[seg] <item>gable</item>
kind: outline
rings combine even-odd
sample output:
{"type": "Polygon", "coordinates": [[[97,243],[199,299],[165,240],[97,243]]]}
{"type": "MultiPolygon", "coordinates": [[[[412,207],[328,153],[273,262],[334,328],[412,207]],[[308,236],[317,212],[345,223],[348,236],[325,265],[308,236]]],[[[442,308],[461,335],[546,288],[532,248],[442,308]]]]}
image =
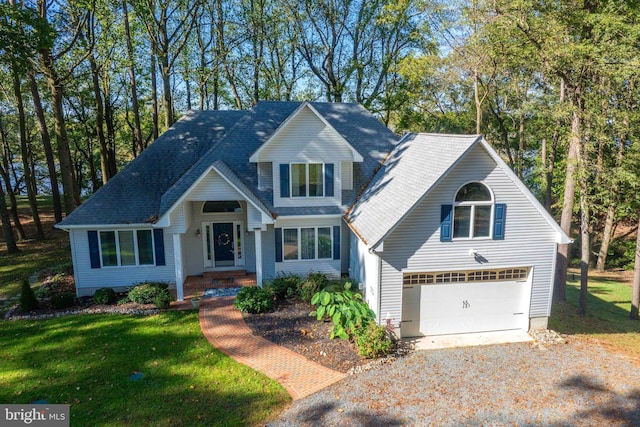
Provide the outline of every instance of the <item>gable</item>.
{"type": "MultiPolygon", "coordinates": [[[[527,209],[539,215],[554,234],[558,243],[571,243],[555,221],[482,137],[475,135],[409,134],[400,142],[358,200],[347,214],[346,219],[354,233],[371,248],[377,248],[391,232],[402,223],[409,214],[444,180],[452,173],[469,172],[468,181],[481,180],[483,172],[488,175],[490,170],[500,174],[499,185],[521,195],[527,202],[527,209]],[[468,161],[468,156],[471,151],[477,154],[468,161]]],[[[453,202],[454,192],[451,196],[449,203],[453,202]]],[[[440,212],[436,217],[440,220],[440,212]]]]}
{"type": "Polygon", "coordinates": [[[249,159],[253,162],[277,162],[285,160],[290,162],[325,161],[351,161],[362,162],[362,157],[344,137],[339,133],[309,105],[305,103],[285,121],[281,125],[249,159]]]}
{"type": "MultiPolygon", "coordinates": [[[[443,179],[435,185],[418,205],[402,222],[388,238],[399,239],[419,232],[423,241],[433,241],[438,248],[446,248],[448,244],[441,245],[441,206],[453,205],[456,194],[461,187],[470,182],[481,182],[493,193],[493,203],[506,205],[507,216],[506,217],[506,242],[542,240],[555,243],[556,231],[538,209],[532,205],[529,199],[511,179],[507,172],[501,168],[481,144],[477,144],[455,165],[451,169],[443,179]]],[[[485,240],[472,239],[465,241],[473,247],[483,244],[493,244],[491,239],[485,240]]],[[[497,248],[505,246],[502,242],[497,248]]]]}

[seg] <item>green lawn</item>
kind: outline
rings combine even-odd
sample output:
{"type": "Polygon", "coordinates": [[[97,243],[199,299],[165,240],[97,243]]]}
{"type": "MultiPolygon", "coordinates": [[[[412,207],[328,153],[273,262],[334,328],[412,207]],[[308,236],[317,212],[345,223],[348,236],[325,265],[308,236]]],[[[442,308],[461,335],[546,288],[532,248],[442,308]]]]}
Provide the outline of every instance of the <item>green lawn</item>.
{"type": "Polygon", "coordinates": [[[52,404],[62,403],[71,404],[71,425],[78,426],[196,426],[213,426],[256,425],[275,415],[290,398],[280,385],[262,374],[236,362],[211,346],[201,333],[196,311],[172,311],[153,316],[136,317],[120,315],[82,315],[43,320],[13,321],[0,321],[0,366],[0,403],[28,403],[43,399],[52,404]],[[132,381],[128,378],[137,371],[145,374],[142,379],[132,381]]]}
{"type": "Polygon", "coordinates": [[[588,286],[589,292],[587,303],[587,315],[581,317],[576,314],[579,294],[579,275],[576,280],[569,281],[567,287],[567,304],[554,304],[549,327],[561,333],[595,338],[624,352],[640,360],[640,322],[628,319],[631,299],[631,288],[624,283],[600,277],[590,277],[588,286]]]}

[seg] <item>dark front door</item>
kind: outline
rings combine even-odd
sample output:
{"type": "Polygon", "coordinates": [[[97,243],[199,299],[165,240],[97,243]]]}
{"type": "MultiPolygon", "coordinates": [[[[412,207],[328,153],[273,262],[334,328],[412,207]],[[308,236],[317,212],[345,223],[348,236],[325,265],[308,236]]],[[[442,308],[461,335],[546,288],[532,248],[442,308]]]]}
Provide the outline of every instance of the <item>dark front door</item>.
{"type": "Polygon", "coordinates": [[[234,250],[233,223],[213,223],[213,236],[215,264],[217,266],[234,266],[234,250]]]}

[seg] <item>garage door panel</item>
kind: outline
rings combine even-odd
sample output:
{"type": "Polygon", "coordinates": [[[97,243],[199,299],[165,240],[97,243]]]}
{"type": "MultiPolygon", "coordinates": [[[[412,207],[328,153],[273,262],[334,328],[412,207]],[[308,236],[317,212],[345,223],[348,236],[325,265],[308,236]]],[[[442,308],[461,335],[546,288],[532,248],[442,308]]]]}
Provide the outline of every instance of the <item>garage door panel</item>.
{"type": "Polygon", "coordinates": [[[432,335],[526,328],[527,300],[526,296],[527,282],[488,282],[479,283],[469,282],[437,285],[428,285],[414,286],[411,290],[406,289],[403,299],[403,336],[432,335]]]}

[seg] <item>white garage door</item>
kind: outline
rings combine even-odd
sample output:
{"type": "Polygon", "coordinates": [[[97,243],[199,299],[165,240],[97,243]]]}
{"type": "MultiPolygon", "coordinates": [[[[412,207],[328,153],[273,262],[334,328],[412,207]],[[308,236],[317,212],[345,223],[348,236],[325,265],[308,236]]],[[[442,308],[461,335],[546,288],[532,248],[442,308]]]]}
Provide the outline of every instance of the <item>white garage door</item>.
{"type": "Polygon", "coordinates": [[[528,268],[512,269],[430,273],[412,273],[404,275],[403,294],[402,337],[493,331],[528,328],[529,287],[528,268]]]}

